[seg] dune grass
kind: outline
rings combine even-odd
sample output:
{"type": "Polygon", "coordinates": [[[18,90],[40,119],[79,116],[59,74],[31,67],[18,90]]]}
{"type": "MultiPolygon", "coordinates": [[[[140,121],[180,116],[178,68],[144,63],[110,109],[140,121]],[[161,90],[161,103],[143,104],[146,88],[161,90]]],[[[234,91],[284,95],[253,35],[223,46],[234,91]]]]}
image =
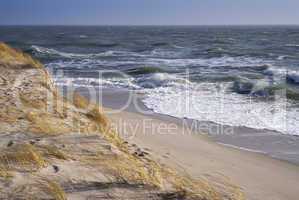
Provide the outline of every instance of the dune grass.
{"type": "Polygon", "coordinates": [[[65,193],[61,186],[56,182],[47,178],[46,178],[33,175],[28,177],[28,179],[25,183],[18,185],[11,191],[4,191],[7,193],[2,193],[7,197],[3,199],[17,199],[36,200],[41,199],[62,200],[66,200],[67,198],[65,193]]]}
{"type": "Polygon", "coordinates": [[[113,180],[111,181],[115,181],[122,183],[134,184],[149,185],[153,187],[160,188],[162,187],[161,176],[159,171],[150,166],[146,166],[142,161],[137,158],[133,156],[122,154],[117,155],[106,154],[102,154],[100,151],[97,156],[83,157],[82,156],[81,161],[88,164],[88,165],[100,167],[106,174],[111,176],[113,180]]]}
{"type": "Polygon", "coordinates": [[[67,200],[66,195],[64,191],[59,184],[54,181],[45,179],[43,179],[38,182],[39,185],[37,186],[40,187],[43,191],[44,192],[50,196],[55,200],[67,200]]]}
{"type": "MultiPolygon", "coordinates": [[[[66,101],[58,95],[57,91],[51,88],[48,74],[45,72],[43,77],[47,79],[47,82],[41,83],[42,86],[54,94],[54,98],[49,102],[38,102],[27,100],[31,98],[24,97],[25,106],[30,106],[30,108],[25,107],[26,111],[25,119],[30,123],[28,130],[31,133],[35,133],[42,134],[46,136],[53,136],[70,133],[75,131],[75,125],[68,123],[68,119],[67,112],[71,112],[78,118],[77,123],[83,122],[80,117],[84,118],[83,126],[96,125],[93,131],[101,136],[118,149],[120,153],[106,155],[102,152],[98,152],[97,156],[92,156],[88,157],[78,156],[80,160],[86,162],[91,166],[95,165],[101,168],[118,181],[135,184],[137,183],[152,186],[162,190],[170,188],[181,196],[189,199],[212,200],[218,200],[223,199],[221,194],[212,186],[207,181],[201,180],[195,180],[186,175],[179,174],[174,170],[160,164],[149,158],[142,158],[131,154],[127,145],[111,126],[111,124],[99,105],[93,104],[83,97],[77,94],[74,95],[73,104],[71,109],[67,106],[72,103],[66,101]],[[44,103],[52,103],[56,113],[51,113],[43,109],[44,103]]],[[[8,177],[11,170],[20,170],[32,172],[47,166],[46,158],[53,157],[59,159],[67,160],[68,156],[55,147],[37,147],[27,144],[23,144],[4,149],[0,156],[0,176],[8,177]]],[[[45,71],[41,64],[26,54],[10,48],[6,45],[0,42],[0,56],[1,64],[7,67],[24,68],[36,68],[45,71]]],[[[66,196],[63,190],[58,183],[44,179],[41,180],[36,187],[42,188],[42,191],[57,200],[65,200],[66,196]]],[[[236,200],[241,200],[243,198],[237,187],[227,199],[236,200]]],[[[84,126],[82,129],[84,133],[90,130],[84,126]]]]}
{"type": "Polygon", "coordinates": [[[54,146],[48,146],[44,145],[42,146],[38,146],[38,148],[42,155],[47,158],[53,157],[54,158],[62,160],[66,160],[70,157],[67,155],[58,148],[54,146]]]}
{"type": "Polygon", "coordinates": [[[32,111],[27,113],[26,118],[27,120],[31,122],[31,126],[29,127],[29,131],[33,133],[35,133],[47,135],[57,135],[64,134],[72,132],[72,128],[62,119],[52,115],[52,114],[47,113],[43,112],[36,112],[32,111]]]}
{"type": "Polygon", "coordinates": [[[19,97],[23,105],[27,107],[31,107],[37,109],[42,109],[46,107],[47,103],[45,97],[46,99],[46,95],[44,98],[41,93],[37,93],[37,91],[33,91],[30,93],[26,93],[28,94],[22,93],[21,94],[20,92],[19,97]],[[36,93],[35,97],[34,94],[34,93],[36,93]]]}
{"type": "MultiPolygon", "coordinates": [[[[101,154],[98,155],[96,163],[97,163],[105,168],[107,173],[112,175],[117,178],[119,182],[136,183],[153,186],[163,190],[164,189],[171,185],[172,189],[180,196],[187,199],[214,200],[219,200],[223,199],[223,195],[212,185],[208,181],[201,179],[196,180],[190,177],[186,174],[180,174],[176,171],[166,166],[163,166],[151,159],[142,159],[130,153],[128,147],[114,130],[110,128],[109,124],[103,128],[103,136],[112,144],[113,144],[124,153],[113,157],[101,154]]],[[[238,186],[228,183],[223,183],[229,193],[228,195],[230,200],[241,200],[245,199],[244,195],[238,186]]]]}
{"type": "Polygon", "coordinates": [[[23,51],[16,50],[3,43],[0,43],[0,59],[3,64],[9,65],[9,67],[13,67],[15,68],[22,67],[23,69],[27,67],[30,68],[41,68],[42,66],[42,64],[36,60],[31,57],[31,56],[27,54],[22,52],[23,51]]]}
{"type": "Polygon", "coordinates": [[[7,105],[7,106],[0,108],[0,121],[10,123],[15,123],[18,119],[19,118],[23,116],[23,112],[22,110],[17,108],[14,106],[7,105]]]}
{"type": "Polygon", "coordinates": [[[71,99],[73,104],[78,108],[81,109],[85,109],[90,105],[90,101],[86,98],[81,95],[77,92],[74,92],[73,97],[73,99],[71,99]]]}
{"type": "Polygon", "coordinates": [[[5,168],[0,166],[0,178],[8,179],[13,177],[13,176],[12,172],[9,171],[5,168]]]}
{"type": "Polygon", "coordinates": [[[105,115],[102,108],[98,105],[90,102],[84,97],[75,92],[73,102],[77,108],[85,110],[85,115],[97,125],[97,129],[96,131],[110,143],[117,147],[122,153],[120,155],[116,155],[112,156],[103,154],[100,151],[97,157],[84,158],[83,161],[88,163],[92,165],[95,164],[99,165],[109,174],[116,178],[119,182],[136,183],[150,185],[158,188],[162,187],[162,178],[160,172],[154,165],[154,163],[148,163],[147,165],[137,157],[130,154],[128,148],[124,143],[124,142],[119,136],[116,131],[111,128],[109,120],[105,115]]]}
{"type": "MultiPolygon", "coordinates": [[[[168,167],[159,164],[151,159],[142,159],[130,153],[128,147],[114,129],[110,125],[109,119],[105,115],[102,110],[98,105],[93,105],[83,97],[76,93],[74,103],[79,109],[93,108],[85,114],[89,117],[89,118],[99,125],[101,135],[108,141],[119,149],[124,154],[116,155],[113,157],[102,154],[100,154],[95,158],[87,159],[90,165],[97,163],[106,170],[106,172],[116,178],[121,182],[145,184],[162,189],[167,185],[171,185],[173,189],[181,196],[189,199],[212,200],[219,200],[223,199],[222,194],[218,192],[216,188],[210,184],[205,180],[195,180],[187,175],[183,175],[168,167]]],[[[241,200],[245,199],[240,189],[233,185],[227,184],[230,193],[229,195],[231,200],[241,200]]]]}
{"type": "Polygon", "coordinates": [[[18,170],[33,171],[37,170],[46,166],[47,164],[45,160],[35,147],[29,144],[22,144],[11,148],[3,150],[0,154],[0,163],[1,169],[10,170],[18,170]]]}

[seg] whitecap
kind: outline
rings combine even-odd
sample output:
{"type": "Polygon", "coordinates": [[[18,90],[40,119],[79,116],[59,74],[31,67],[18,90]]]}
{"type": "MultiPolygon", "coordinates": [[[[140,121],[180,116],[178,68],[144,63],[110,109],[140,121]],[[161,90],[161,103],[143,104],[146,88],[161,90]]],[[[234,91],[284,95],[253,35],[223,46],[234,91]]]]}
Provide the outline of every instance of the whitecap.
{"type": "Polygon", "coordinates": [[[38,53],[47,55],[52,56],[60,56],[66,58],[75,58],[73,59],[80,58],[82,59],[87,58],[108,57],[116,56],[119,57],[130,57],[128,56],[135,57],[144,57],[144,55],[133,52],[123,51],[106,51],[104,52],[87,54],[73,53],[62,52],[54,49],[43,47],[35,45],[32,45],[31,48],[38,53]]]}
{"type": "Polygon", "coordinates": [[[267,75],[276,76],[280,77],[283,76],[285,77],[287,73],[287,69],[279,67],[272,66],[270,67],[265,70],[264,69],[264,74],[267,75]]]}
{"type": "Polygon", "coordinates": [[[299,44],[287,44],[284,46],[289,47],[299,47],[299,44]]]}
{"type": "Polygon", "coordinates": [[[182,55],[182,52],[178,51],[165,50],[161,49],[155,49],[151,51],[150,56],[157,57],[172,58],[176,58],[182,55]]]}
{"type": "Polygon", "coordinates": [[[232,67],[256,67],[268,65],[271,63],[262,59],[241,56],[239,57],[234,57],[224,56],[224,57],[205,59],[201,58],[189,59],[161,59],[155,58],[157,59],[151,59],[151,61],[158,63],[162,65],[177,66],[182,67],[195,65],[213,67],[229,66],[232,67]]]}
{"type": "Polygon", "coordinates": [[[299,84],[299,71],[288,71],[287,76],[287,80],[292,83],[297,84],[299,84]]]}
{"type": "Polygon", "coordinates": [[[155,88],[147,91],[147,95],[143,101],[147,107],[157,113],[168,115],[180,118],[187,118],[202,121],[212,121],[219,124],[233,126],[241,126],[258,129],[263,129],[274,130],[286,134],[299,135],[298,122],[299,124],[299,115],[298,117],[299,108],[291,108],[286,99],[282,98],[270,102],[262,101],[253,101],[245,95],[227,92],[227,87],[230,87],[229,84],[227,86],[208,83],[194,85],[190,84],[187,88],[174,87],[176,86],[155,88]]]}
{"type": "Polygon", "coordinates": [[[110,87],[119,88],[137,89],[141,89],[138,85],[134,84],[134,79],[130,77],[126,77],[120,78],[122,77],[115,78],[117,77],[111,78],[106,78],[108,79],[102,78],[87,78],[79,77],[81,78],[65,77],[55,77],[54,75],[54,79],[55,85],[60,86],[82,87],[92,87],[96,86],[103,87],[107,87],[112,88],[110,87]]]}
{"type": "Polygon", "coordinates": [[[287,58],[287,56],[285,55],[280,55],[282,56],[279,56],[278,55],[277,60],[283,60],[287,58]]]}
{"type": "Polygon", "coordinates": [[[84,39],[89,37],[86,35],[79,35],[79,38],[84,39]]]}
{"type": "Polygon", "coordinates": [[[76,58],[85,57],[89,57],[93,54],[78,54],[62,52],[59,51],[54,49],[43,47],[34,45],[33,44],[31,48],[35,51],[41,54],[51,55],[55,56],[59,56],[69,58],[76,58]]]}
{"type": "Polygon", "coordinates": [[[136,79],[136,83],[143,88],[154,88],[164,86],[164,87],[167,86],[178,84],[189,84],[190,82],[186,79],[177,75],[165,73],[155,73],[147,76],[140,77],[136,79]]]}

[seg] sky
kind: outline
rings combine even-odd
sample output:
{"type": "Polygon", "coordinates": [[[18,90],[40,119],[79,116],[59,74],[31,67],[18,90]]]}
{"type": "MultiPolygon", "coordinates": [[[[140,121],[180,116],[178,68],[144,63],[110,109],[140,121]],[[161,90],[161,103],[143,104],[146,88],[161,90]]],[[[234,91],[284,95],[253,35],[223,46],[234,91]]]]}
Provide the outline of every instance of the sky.
{"type": "Polygon", "coordinates": [[[0,25],[205,25],[256,24],[299,24],[299,0],[0,0],[0,25]]]}

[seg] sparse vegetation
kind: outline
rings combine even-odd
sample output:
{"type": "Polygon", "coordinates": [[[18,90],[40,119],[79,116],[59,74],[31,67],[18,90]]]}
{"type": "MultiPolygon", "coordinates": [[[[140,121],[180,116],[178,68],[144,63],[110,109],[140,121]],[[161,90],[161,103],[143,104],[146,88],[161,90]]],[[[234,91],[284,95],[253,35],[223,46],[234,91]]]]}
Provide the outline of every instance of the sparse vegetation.
{"type": "Polygon", "coordinates": [[[90,102],[85,98],[78,93],[76,91],[73,96],[73,103],[77,108],[82,109],[86,109],[90,104],[90,102]]]}
{"type": "Polygon", "coordinates": [[[60,186],[59,184],[55,182],[50,180],[45,179],[40,181],[39,182],[40,186],[39,186],[44,192],[48,194],[53,198],[56,200],[67,200],[66,195],[64,191],[60,186]]]}
{"type": "Polygon", "coordinates": [[[10,67],[19,68],[23,69],[26,68],[41,68],[42,66],[42,64],[36,60],[31,57],[31,56],[20,51],[15,49],[11,48],[5,44],[4,43],[0,43],[0,59],[2,63],[10,67]]]}
{"type": "Polygon", "coordinates": [[[0,178],[8,179],[13,177],[13,174],[5,168],[0,166],[0,178]]]}
{"type": "Polygon", "coordinates": [[[38,151],[38,150],[33,147],[32,145],[28,144],[21,144],[23,145],[18,145],[14,147],[8,149],[4,149],[0,155],[0,163],[1,169],[8,170],[18,170],[33,171],[37,170],[46,166],[46,161],[38,151]]]}
{"type": "Polygon", "coordinates": [[[52,157],[57,159],[66,160],[68,159],[68,156],[56,147],[54,146],[50,146],[42,145],[44,146],[39,146],[39,148],[41,152],[41,154],[45,156],[46,157],[52,157]]]}
{"type": "Polygon", "coordinates": [[[36,133],[48,135],[58,135],[72,132],[72,128],[62,120],[59,118],[47,113],[42,112],[40,113],[32,111],[28,113],[27,112],[26,118],[31,122],[31,126],[29,127],[29,131],[33,133],[36,133]]]}
{"type": "MultiPolygon", "coordinates": [[[[6,72],[12,71],[10,79],[14,80],[16,71],[27,74],[17,90],[23,91],[20,96],[22,104],[18,106],[13,100],[17,97],[5,90],[0,91],[0,117],[0,134],[12,134],[21,133],[24,141],[5,147],[1,146],[0,161],[0,178],[11,178],[15,173],[19,173],[18,178],[26,183],[26,178],[30,177],[30,183],[17,185],[18,190],[10,191],[14,196],[26,199],[31,191],[39,195],[43,194],[57,200],[65,200],[67,196],[58,182],[62,185],[70,182],[73,173],[61,174],[51,168],[47,168],[49,163],[55,162],[55,166],[63,165],[68,162],[78,162],[78,169],[96,169],[112,178],[112,181],[128,184],[146,185],[161,191],[170,190],[178,196],[189,199],[212,200],[222,199],[222,195],[205,180],[194,180],[154,161],[150,158],[141,158],[131,153],[127,145],[112,128],[108,119],[99,105],[93,104],[83,97],[76,93],[72,103],[60,97],[48,74],[39,62],[27,55],[0,43],[0,68],[6,72]],[[76,144],[73,140],[70,149],[59,149],[56,144],[44,142],[63,135],[69,135],[73,133],[92,135],[103,138],[103,140],[114,148],[108,149],[109,154],[89,148],[88,144],[82,144],[80,151],[76,155],[76,144]],[[41,137],[46,141],[29,144],[30,138],[41,137]],[[44,177],[51,175],[58,179],[50,180],[44,177]],[[49,92],[54,98],[46,98],[45,93],[49,92]]],[[[231,199],[236,200],[243,199],[242,193],[236,186],[230,195],[231,199]]],[[[80,179],[84,183],[84,173],[80,179]]],[[[6,85],[11,82],[4,80],[6,85]]],[[[77,182],[79,177],[75,177],[77,182]]],[[[1,185],[0,190],[4,190],[1,185]]]]}

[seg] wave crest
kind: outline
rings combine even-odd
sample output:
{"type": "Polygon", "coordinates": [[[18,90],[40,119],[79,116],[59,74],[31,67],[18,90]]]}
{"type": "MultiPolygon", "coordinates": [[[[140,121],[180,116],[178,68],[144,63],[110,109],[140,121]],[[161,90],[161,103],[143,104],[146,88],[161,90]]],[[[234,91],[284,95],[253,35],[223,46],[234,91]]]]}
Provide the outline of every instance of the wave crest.
{"type": "Polygon", "coordinates": [[[190,82],[186,79],[182,77],[177,76],[173,74],[163,73],[156,73],[152,74],[148,75],[150,76],[141,77],[136,79],[137,84],[143,88],[151,88],[164,87],[176,85],[180,85],[189,84],[190,82]]]}
{"type": "Polygon", "coordinates": [[[63,52],[53,49],[39,46],[35,45],[32,45],[31,48],[32,49],[34,53],[44,56],[53,57],[58,57],[78,59],[89,59],[101,57],[118,57],[125,56],[142,57],[142,55],[133,52],[119,51],[107,51],[99,53],[91,54],[93,53],[89,54],[71,53],[63,52]]]}

